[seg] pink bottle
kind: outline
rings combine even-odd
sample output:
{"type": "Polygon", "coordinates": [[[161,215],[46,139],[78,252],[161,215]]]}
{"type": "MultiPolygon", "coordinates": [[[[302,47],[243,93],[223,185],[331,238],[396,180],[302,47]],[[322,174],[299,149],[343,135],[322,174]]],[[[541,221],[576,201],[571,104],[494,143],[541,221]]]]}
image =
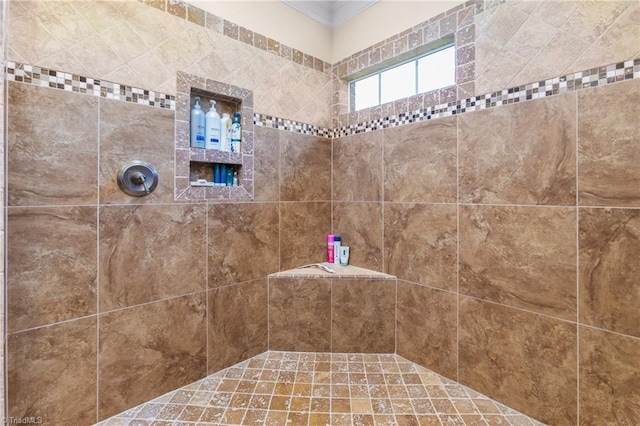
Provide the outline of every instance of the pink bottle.
{"type": "Polygon", "coordinates": [[[334,235],[330,233],[327,237],[327,262],[329,263],[333,263],[334,261],[334,235]]]}

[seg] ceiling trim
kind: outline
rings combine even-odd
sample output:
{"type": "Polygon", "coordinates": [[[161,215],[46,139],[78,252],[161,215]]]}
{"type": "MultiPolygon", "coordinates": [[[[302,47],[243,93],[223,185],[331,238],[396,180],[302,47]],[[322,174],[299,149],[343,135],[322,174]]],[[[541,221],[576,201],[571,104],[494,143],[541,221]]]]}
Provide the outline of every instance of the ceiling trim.
{"type": "Polygon", "coordinates": [[[282,0],[282,2],[326,26],[334,28],[356,15],[365,9],[378,2],[380,0],[364,0],[320,1],[290,0],[282,0]]]}

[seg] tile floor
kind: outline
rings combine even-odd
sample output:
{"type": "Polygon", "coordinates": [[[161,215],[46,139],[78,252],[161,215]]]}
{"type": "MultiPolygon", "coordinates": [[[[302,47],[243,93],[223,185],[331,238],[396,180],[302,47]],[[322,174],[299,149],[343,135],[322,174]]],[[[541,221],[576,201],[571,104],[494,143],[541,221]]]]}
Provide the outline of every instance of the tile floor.
{"type": "Polygon", "coordinates": [[[543,424],[483,395],[394,354],[338,354],[283,352],[269,351],[98,423],[101,426],[235,425],[474,425],[532,425],[539,426],[543,424]]]}

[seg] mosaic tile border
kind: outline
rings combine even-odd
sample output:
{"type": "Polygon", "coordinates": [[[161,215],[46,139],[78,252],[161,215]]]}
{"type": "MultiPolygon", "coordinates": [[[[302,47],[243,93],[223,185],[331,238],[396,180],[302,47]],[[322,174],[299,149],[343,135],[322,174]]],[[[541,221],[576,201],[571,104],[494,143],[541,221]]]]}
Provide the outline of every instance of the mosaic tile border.
{"type": "Polygon", "coordinates": [[[588,70],[490,93],[473,97],[462,99],[458,101],[405,112],[334,129],[332,137],[336,138],[388,128],[418,122],[476,111],[489,108],[543,98],[606,85],[628,80],[640,78],[640,57],[626,61],[599,67],[588,70]]]}
{"type": "Polygon", "coordinates": [[[275,40],[226,20],[181,0],[137,0],[143,3],[195,24],[217,32],[223,35],[284,58],[293,62],[326,74],[331,74],[333,68],[331,64],[291,47],[285,45],[275,40]]]}
{"type": "Polygon", "coordinates": [[[21,82],[37,86],[62,90],[144,105],[165,109],[176,110],[175,96],[170,95],[99,79],[73,74],[32,65],[22,64],[17,62],[7,61],[5,69],[6,81],[21,82]]]}
{"type": "Polygon", "coordinates": [[[334,133],[333,129],[326,128],[282,118],[258,113],[254,113],[254,125],[264,127],[288,131],[321,137],[332,138],[334,133]]]}
{"type": "MultiPolygon", "coordinates": [[[[402,112],[332,129],[259,113],[253,113],[253,125],[329,138],[337,138],[407,124],[531,100],[602,86],[628,80],[640,78],[640,57],[625,61],[598,67],[583,71],[473,97],[465,98],[455,102],[444,103],[417,109],[408,109],[402,112]]],[[[5,70],[6,80],[107,98],[176,111],[176,100],[175,96],[54,70],[8,61],[5,70]]],[[[395,102],[406,101],[407,109],[411,106],[410,98],[395,102]]]]}

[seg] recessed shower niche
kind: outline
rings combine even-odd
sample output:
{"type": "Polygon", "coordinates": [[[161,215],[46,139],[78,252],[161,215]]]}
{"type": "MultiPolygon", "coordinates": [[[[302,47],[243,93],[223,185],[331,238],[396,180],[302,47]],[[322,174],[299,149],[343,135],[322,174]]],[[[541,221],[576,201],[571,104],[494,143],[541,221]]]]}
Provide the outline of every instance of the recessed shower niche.
{"type": "Polygon", "coordinates": [[[249,90],[178,70],[177,80],[175,138],[175,200],[215,199],[252,199],[254,190],[253,174],[254,156],[253,139],[253,93],[249,90]],[[210,100],[216,100],[216,108],[219,114],[227,113],[232,117],[235,112],[239,112],[242,126],[240,152],[230,152],[214,149],[190,148],[190,112],[197,96],[205,112],[209,109],[210,100]],[[237,175],[237,185],[215,186],[214,181],[216,168],[223,166],[237,175]]]}

